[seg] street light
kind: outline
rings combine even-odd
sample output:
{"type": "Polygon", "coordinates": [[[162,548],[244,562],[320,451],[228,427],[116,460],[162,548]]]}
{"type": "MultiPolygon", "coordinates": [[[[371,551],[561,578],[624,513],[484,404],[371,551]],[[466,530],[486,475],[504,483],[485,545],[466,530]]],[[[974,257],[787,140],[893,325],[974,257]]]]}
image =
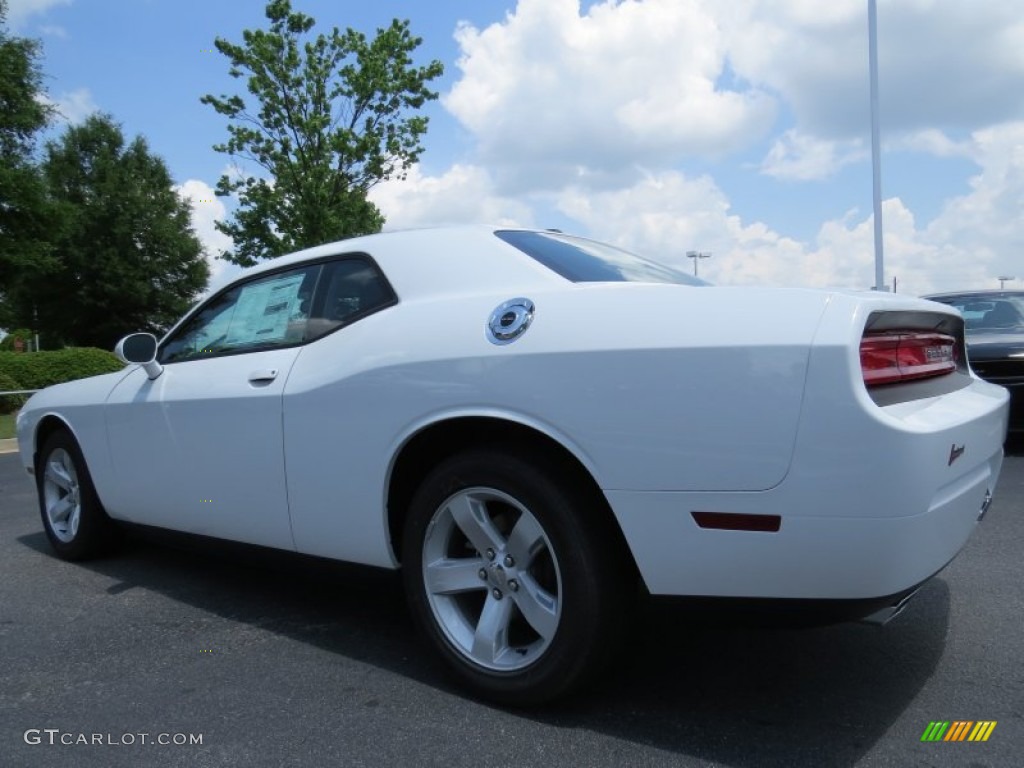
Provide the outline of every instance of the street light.
{"type": "Polygon", "coordinates": [[[694,260],[694,276],[698,277],[698,263],[699,259],[704,259],[709,258],[713,255],[710,252],[687,251],[686,256],[694,260]]]}
{"type": "Polygon", "coordinates": [[[1000,282],[1000,289],[1003,290],[1005,282],[1017,279],[1012,276],[1000,276],[997,278],[1000,282]]]}

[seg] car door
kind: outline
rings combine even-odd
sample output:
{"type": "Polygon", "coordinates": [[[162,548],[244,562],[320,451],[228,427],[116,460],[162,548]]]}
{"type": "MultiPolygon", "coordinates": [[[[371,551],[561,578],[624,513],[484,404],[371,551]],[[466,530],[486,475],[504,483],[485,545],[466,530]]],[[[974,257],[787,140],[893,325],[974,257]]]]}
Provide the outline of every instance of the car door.
{"type": "Polygon", "coordinates": [[[239,283],[211,298],[161,344],[157,357],[164,371],[152,381],[140,367],[119,383],[106,403],[105,414],[112,462],[119,479],[112,499],[105,501],[115,516],[146,524],[273,547],[294,549],[290,526],[282,440],[282,394],[287,377],[307,337],[308,313],[322,266],[317,264],[279,271],[239,283]]]}

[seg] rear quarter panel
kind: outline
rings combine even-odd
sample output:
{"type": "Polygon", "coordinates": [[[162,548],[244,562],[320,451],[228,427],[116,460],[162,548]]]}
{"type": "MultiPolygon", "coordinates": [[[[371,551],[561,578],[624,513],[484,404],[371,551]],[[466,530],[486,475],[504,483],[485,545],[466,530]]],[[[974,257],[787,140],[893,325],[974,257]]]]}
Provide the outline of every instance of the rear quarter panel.
{"type": "Polygon", "coordinates": [[[390,466],[401,445],[424,426],[455,416],[488,415],[527,424],[557,439],[581,460],[603,489],[660,490],[761,490],[778,484],[787,474],[797,431],[810,346],[829,295],[820,292],[705,288],[627,284],[594,284],[528,293],[537,306],[533,326],[515,343],[499,347],[486,340],[485,324],[494,307],[517,294],[455,295],[401,303],[302,349],[285,388],[285,443],[293,532],[300,551],[381,565],[394,564],[386,531],[385,491],[390,466]]]}

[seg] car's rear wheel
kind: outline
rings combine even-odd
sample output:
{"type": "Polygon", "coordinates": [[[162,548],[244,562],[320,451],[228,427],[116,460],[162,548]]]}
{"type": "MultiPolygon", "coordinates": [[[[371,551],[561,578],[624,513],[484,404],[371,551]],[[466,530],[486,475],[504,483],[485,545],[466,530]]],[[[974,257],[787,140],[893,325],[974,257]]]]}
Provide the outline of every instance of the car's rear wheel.
{"type": "Polygon", "coordinates": [[[600,510],[587,497],[560,480],[548,469],[496,449],[458,455],[442,463],[423,481],[412,501],[403,540],[403,567],[407,595],[417,622],[458,676],[477,692],[493,700],[511,704],[535,703],[568,693],[601,669],[617,642],[630,590],[630,579],[600,510]]]}
{"type": "Polygon", "coordinates": [[[57,555],[66,560],[80,560],[104,554],[118,538],[115,524],[108,518],[98,498],[82,453],[75,439],[65,431],[56,431],[48,437],[40,450],[36,475],[42,520],[46,534],[57,555]]]}

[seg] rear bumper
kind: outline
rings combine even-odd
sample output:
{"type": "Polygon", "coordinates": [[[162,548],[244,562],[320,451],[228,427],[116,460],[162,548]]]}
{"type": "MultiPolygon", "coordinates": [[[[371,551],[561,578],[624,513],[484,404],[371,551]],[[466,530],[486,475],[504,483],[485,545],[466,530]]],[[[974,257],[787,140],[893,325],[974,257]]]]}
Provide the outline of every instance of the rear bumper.
{"type": "Polygon", "coordinates": [[[824,599],[867,599],[898,594],[928,579],[953,559],[970,537],[994,488],[1002,460],[1002,450],[952,487],[937,489],[926,511],[913,516],[882,517],[786,515],[796,502],[782,491],[757,494],[717,494],[606,492],[650,593],[672,595],[824,599]],[[700,529],[690,512],[710,508],[757,514],[781,514],[782,522],[778,533],[700,529]]]}
{"type": "Polygon", "coordinates": [[[807,403],[809,423],[803,424],[789,475],[776,488],[761,492],[719,493],[604,491],[651,593],[663,595],[861,600],[901,594],[928,579],[951,561],[966,543],[995,490],[1002,462],[1007,410],[1007,392],[976,379],[969,387],[933,399],[862,411],[860,419],[844,419],[831,408],[832,418],[818,418],[814,411],[823,404],[807,403]],[[694,520],[693,511],[781,516],[778,532],[700,528],[694,520]]]}

